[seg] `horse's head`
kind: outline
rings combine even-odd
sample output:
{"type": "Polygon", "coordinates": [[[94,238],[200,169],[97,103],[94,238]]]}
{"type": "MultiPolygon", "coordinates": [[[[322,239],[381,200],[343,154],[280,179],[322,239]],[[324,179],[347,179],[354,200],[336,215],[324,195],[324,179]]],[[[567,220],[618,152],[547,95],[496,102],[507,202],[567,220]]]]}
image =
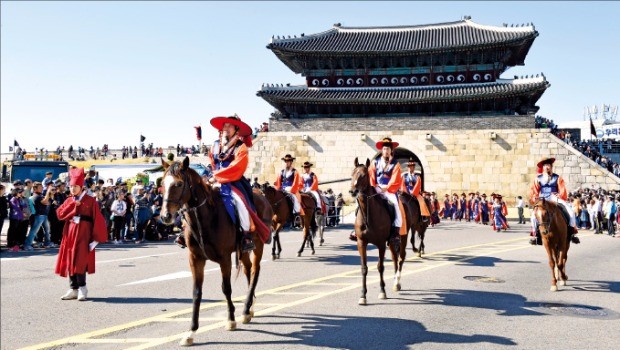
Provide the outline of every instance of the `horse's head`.
{"type": "Polygon", "coordinates": [[[542,235],[547,235],[549,232],[551,221],[551,217],[549,211],[549,202],[544,198],[539,198],[534,205],[533,214],[538,223],[539,230],[542,235]]]}
{"type": "Polygon", "coordinates": [[[357,156],[354,163],[355,167],[353,171],[352,176],[350,194],[355,198],[360,192],[364,192],[370,185],[370,182],[368,172],[368,168],[371,160],[367,159],[365,164],[359,164],[357,156]]]}
{"type": "Polygon", "coordinates": [[[201,181],[200,177],[193,169],[189,168],[189,158],[187,157],[181,162],[173,162],[169,164],[162,159],[162,165],[165,170],[161,183],[163,188],[163,205],[160,213],[162,222],[166,224],[172,224],[182,207],[189,203],[194,195],[194,189],[193,187],[195,183],[201,181]]]}

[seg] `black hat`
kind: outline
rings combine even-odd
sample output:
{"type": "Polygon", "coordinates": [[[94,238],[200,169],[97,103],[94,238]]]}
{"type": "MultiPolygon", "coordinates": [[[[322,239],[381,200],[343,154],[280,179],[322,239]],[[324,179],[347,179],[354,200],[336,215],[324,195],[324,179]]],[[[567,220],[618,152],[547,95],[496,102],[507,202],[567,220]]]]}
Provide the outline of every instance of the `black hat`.
{"type": "Polygon", "coordinates": [[[292,161],[296,159],[296,158],[291,156],[290,154],[286,154],[282,159],[281,157],[281,160],[286,161],[292,161]]]}
{"type": "Polygon", "coordinates": [[[303,167],[305,168],[308,167],[312,167],[313,165],[313,163],[311,163],[307,161],[303,163],[303,167]]]}
{"type": "Polygon", "coordinates": [[[49,171],[48,172],[47,171],[45,175],[53,175],[53,172],[49,171]]]}
{"type": "Polygon", "coordinates": [[[13,182],[13,186],[23,186],[24,184],[21,180],[17,180],[13,182]]]}

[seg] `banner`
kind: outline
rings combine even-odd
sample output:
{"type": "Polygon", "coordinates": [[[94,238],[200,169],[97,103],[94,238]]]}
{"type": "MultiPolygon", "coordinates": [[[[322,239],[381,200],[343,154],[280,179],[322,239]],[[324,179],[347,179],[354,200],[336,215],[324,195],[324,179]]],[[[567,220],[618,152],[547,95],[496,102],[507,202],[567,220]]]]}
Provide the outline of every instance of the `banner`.
{"type": "Polygon", "coordinates": [[[201,126],[197,126],[193,127],[196,129],[196,136],[198,141],[201,141],[202,137],[202,135],[201,126]]]}

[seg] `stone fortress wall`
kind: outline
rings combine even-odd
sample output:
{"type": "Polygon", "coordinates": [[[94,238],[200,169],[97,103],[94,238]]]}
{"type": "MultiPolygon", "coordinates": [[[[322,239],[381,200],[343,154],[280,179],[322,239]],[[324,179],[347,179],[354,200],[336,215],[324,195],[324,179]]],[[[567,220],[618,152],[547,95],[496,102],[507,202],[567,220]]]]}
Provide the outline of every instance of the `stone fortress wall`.
{"type": "MultiPolygon", "coordinates": [[[[508,129],[455,130],[434,128],[430,130],[402,130],[388,131],[367,130],[340,131],[326,125],[322,131],[272,131],[260,134],[249,153],[250,161],[246,176],[259,178],[259,182],[269,181],[272,185],[285,163],[280,159],[288,153],[297,158],[293,165],[301,171],[301,164],[306,160],[314,163],[313,171],[317,174],[320,182],[350,178],[356,156],[362,162],[376,155],[375,143],[387,135],[400,143],[399,147],[414,153],[419,159],[424,172],[424,190],[435,191],[439,195],[477,191],[489,195],[494,192],[502,194],[509,205],[514,203],[516,196],[527,196],[528,190],[536,171],[536,163],[545,156],[556,157],[554,170],[565,178],[569,190],[584,187],[620,190],[620,180],[588,158],[553,135],[548,130],[529,128],[515,128],[511,125],[508,129]],[[497,136],[492,140],[491,133],[497,136]]],[[[337,193],[342,193],[346,201],[352,200],[349,194],[350,182],[344,181],[320,186],[324,190],[331,188],[337,193]]]]}

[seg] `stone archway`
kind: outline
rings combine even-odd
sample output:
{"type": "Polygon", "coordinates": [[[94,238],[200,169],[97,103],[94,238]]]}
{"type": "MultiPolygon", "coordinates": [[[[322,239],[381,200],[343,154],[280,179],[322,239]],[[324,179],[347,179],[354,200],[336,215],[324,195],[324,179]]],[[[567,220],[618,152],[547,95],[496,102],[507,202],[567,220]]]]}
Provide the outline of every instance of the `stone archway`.
{"type": "MultiPolygon", "coordinates": [[[[411,158],[416,164],[416,168],[415,172],[419,174],[422,181],[422,186],[421,191],[424,191],[425,184],[424,177],[424,169],[421,162],[419,158],[416,154],[409,150],[405,148],[401,147],[397,147],[394,152],[394,157],[397,159],[401,166],[401,171],[407,171],[407,164],[411,158]]],[[[381,156],[381,152],[376,152],[372,159],[375,159],[381,156]]]]}

